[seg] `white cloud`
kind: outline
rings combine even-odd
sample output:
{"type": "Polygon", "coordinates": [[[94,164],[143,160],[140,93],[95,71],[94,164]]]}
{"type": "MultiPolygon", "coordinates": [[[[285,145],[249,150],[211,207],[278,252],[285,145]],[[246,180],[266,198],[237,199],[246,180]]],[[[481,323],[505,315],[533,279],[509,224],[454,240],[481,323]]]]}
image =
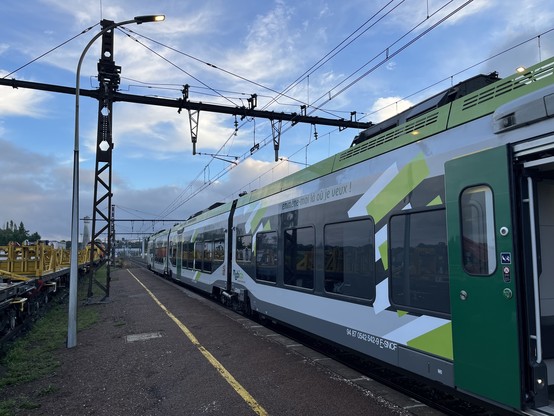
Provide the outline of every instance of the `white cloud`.
{"type": "Polygon", "coordinates": [[[59,191],[62,190],[71,189],[71,167],[62,168],[58,165],[56,159],[51,156],[23,149],[5,140],[0,139],[0,169],[3,173],[0,177],[0,188],[4,197],[0,219],[0,224],[10,220],[17,222],[23,221],[26,227],[32,233],[36,231],[44,238],[57,239],[65,238],[69,232],[69,228],[67,220],[70,216],[69,192],[59,191]],[[65,237],[63,231],[67,231],[65,237]]]}
{"type": "MultiPolygon", "coordinates": [[[[114,123],[113,138],[118,150],[133,147],[138,150],[142,150],[146,157],[162,158],[173,156],[177,153],[185,153],[190,154],[192,148],[189,115],[188,110],[182,110],[179,115],[177,108],[170,108],[121,103],[114,106],[114,123]]],[[[198,116],[197,143],[199,151],[212,152],[218,150],[221,146],[234,132],[234,119],[229,115],[222,115],[201,110],[198,116]]],[[[246,142],[248,127],[240,131],[233,141],[237,144],[246,142]]],[[[94,140],[91,136],[88,143],[92,151],[94,140]]]]}
{"type": "Polygon", "coordinates": [[[413,106],[413,104],[408,100],[404,100],[400,97],[383,97],[376,99],[370,110],[371,118],[375,124],[376,123],[385,120],[413,106]]]}
{"type": "Polygon", "coordinates": [[[123,13],[123,9],[119,7],[110,5],[99,6],[103,3],[92,2],[85,0],[73,0],[71,3],[63,0],[40,0],[51,12],[54,15],[58,15],[62,18],[78,27],[81,26],[88,26],[92,23],[99,22],[103,17],[103,15],[107,16],[111,19],[117,20],[123,13]],[[72,16],[69,20],[66,15],[72,16]]]}
{"type": "Polygon", "coordinates": [[[230,172],[229,179],[225,184],[226,196],[232,195],[236,197],[238,193],[244,190],[249,192],[253,190],[258,189],[293,173],[300,169],[298,165],[285,161],[278,163],[271,161],[263,161],[252,158],[248,158],[230,172]]]}
{"type": "MultiPolygon", "coordinates": [[[[30,89],[18,88],[16,89],[3,86],[1,92],[2,99],[0,101],[0,117],[5,118],[9,116],[26,116],[36,118],[41,118],[47,115],[49,111],[46,104],[49,100],[48,94],[40,91],[30,89]]],[[[0,76],[1,76],[3,71],[0,71],[0,76]]]]}
{"type": "Polygon", "coordinates": [[[250,27],[248,32],[244,39],[242,49],[234,48],[228,52],[224,65],[235,73],[242,74],[248,74],[248,78],[261,82],[271,82],[281,78],[288,73],[296,73],[296,61],[300,58],[295,44],[299,37],[298,29],[288,26],[295,10],[281,2],[277,2],[274,8],[264,15],[259,15],[250,27]]]}
{"type": "MultiPolygon", "coordinates": [[[[234,168],[230,169],[229,174],[218,180],[207,181],[205,177],[197,180],[184,189],[176,186],[167,186],[145,189],[134,189],[123,186],[117,188],[114,192],[114,204],[126,207],[140,207],[140,211],[152,213],[144,216],[152,218],[157,214],[164,212],[165,218],[184,219],[196,212],[206,208],[217,202],[229,201],[237,197],[240,192],[245,191],[250,192],[295,172],[299,169],[297,165],[285,162],[278,163],[261,161],[251,158],[245,160],[234,168]],[[172,209],[166,210],[170,205],[172,209]]],[[[141,222],[137,220],[137,227],[141,222]]]]}
{"type": "MultiPolygon", "coordinates": [[[[396,25],[400,25],[406,29],[410,29],[420,22],[429,18],[424,26],[432,24],[445,17],[466,2],[460,1],[455,1],[450,4],[445,0],[431,0],[427,3],[422,1],[416,2],[409,2],[395,9],[390,18],[392,23],[396,25]]],[[[470,17],[484,12],[487,10],[495,8],[495,4],[498,0],[487,0],[485,1],[474,1],[465,6],[449,18],[445,23],[447,25],[455,25],[470,17]]],[[[499,8],[504,5],[498,5],[499,8]]]]}

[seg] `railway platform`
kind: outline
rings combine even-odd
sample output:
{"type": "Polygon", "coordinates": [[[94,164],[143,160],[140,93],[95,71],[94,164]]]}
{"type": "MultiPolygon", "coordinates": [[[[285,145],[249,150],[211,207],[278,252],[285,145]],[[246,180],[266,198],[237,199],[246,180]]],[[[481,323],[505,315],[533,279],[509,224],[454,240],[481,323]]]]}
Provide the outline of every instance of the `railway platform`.
{"type": "Polygon", "coordinates": [[[42,398],[40,408],[28,411],[28,415],[218,415],[435,415],[439,413],[336,362],[188,290],[161,278],[142,268],[123,269],[112,271],[111,296],[109,302],[80,307],[98,307],[100,319],[93,327],[78,333],[77,347],[60,351],[61,366],[57,374],[47,381],[54,392],[42,398]]]}

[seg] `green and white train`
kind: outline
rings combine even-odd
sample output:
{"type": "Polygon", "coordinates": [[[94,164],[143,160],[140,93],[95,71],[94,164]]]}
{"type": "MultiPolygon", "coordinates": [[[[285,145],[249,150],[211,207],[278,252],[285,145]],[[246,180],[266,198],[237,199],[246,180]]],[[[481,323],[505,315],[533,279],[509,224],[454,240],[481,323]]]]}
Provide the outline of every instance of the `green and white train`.
{"type": "Polygon", "coordinates": [[[168,230],[153,235],[148,243],[150,269],[203,290],[249,313],[266,316],[391,365],[504,408],[527,414],[554,414],[554,57],[502,80],[494,75],[474,77],[358,135],[349,149],[276,182],[227,203],[215,205],[168,230]]]}

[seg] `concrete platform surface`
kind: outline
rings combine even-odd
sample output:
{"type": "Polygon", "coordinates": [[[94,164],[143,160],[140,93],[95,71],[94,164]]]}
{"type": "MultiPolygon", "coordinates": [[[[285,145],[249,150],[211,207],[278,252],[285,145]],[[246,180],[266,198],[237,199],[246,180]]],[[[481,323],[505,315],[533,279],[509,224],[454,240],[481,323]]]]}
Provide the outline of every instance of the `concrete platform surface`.
{"type": "Polygon", "coordinates": [[[49,380],[57,390],[44,398],[39,409],[29,410],[28,415],[296,415],[435,415],[439,413],[295,342],[141,268],[113,270],[109,303],[78,307],[97,307],[101,320],[91,328],[77,334],[77,347],[63,351],[60,355],[62,365],[57,375],[49,380]]]}

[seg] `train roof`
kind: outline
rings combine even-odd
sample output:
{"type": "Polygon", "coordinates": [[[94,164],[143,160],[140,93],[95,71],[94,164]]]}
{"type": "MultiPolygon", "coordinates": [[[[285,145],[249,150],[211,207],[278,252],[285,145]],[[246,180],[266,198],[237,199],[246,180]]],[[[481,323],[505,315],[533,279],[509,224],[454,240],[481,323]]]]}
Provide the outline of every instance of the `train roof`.
{"type": "Polygon", "coordinates": [[[186,225],[190,225],[199,222],[226,212],[230,211],[233,202],[229,202],[223,203],[219,202],[213,204],[208,208],[204,210],[198,212],[187,219],[185,223],[186,225]]]}
{"type": "Polygon", "coordinates": [[[443,106],[482,88],[500,80],[497,71],[488,75],[480,74],[459,83],[425,100],[398,114],[372,126],[362,132],[354,138],[351,146],[359,145],[361,143],[380,134],[395,128],[420,116],[428,112],[443,106]]]}
{"type": "Polygon", "coordinates": [[[360,135],[363,139],[354,140],[353,146],[335,155],[314,164],[264,187],[251,192],[239,198],[237,207],[242,206],[333,172],[426,138],[492,113],[500,106],[515,99],[554,83],[554,57],[527,68],[523,73],[517,73],[500,80],[495,73],[473,77],[420,103],[408,110],[363,131],[360,135]],[[381,124],[381,132],[377,129],[381,124]]]}

